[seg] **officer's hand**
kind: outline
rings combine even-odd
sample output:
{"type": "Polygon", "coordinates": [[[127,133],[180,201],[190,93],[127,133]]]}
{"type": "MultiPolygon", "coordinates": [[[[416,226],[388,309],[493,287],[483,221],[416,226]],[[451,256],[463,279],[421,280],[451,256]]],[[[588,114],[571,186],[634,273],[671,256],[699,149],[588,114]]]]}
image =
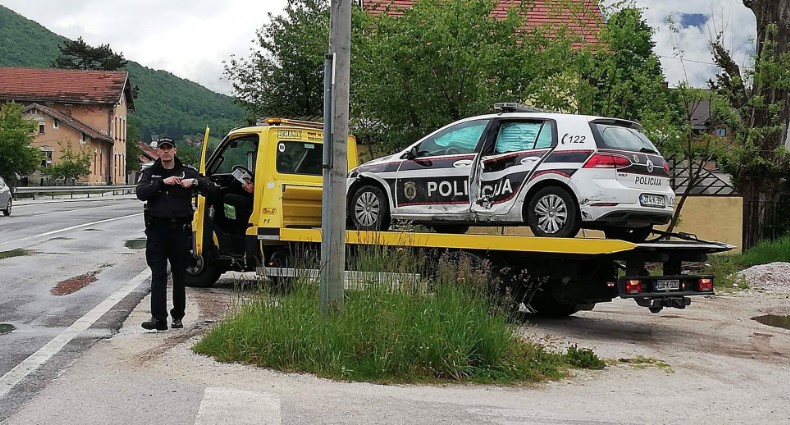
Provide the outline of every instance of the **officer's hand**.
{"type": "Polygon", "coordinates": [[[182,180],[180,177],[176,176],[171,176],[169,177],[164,179],[163,182],[167,185],[176,185],[181,184],[182,180]]]}
{"type": "Polygon", "coordinates": [[[189,178],[191,179],[181,179],[179,183],[183,188],[190,188],[196,185],[197,183],[197,179],[193,179],[189,178]]]}

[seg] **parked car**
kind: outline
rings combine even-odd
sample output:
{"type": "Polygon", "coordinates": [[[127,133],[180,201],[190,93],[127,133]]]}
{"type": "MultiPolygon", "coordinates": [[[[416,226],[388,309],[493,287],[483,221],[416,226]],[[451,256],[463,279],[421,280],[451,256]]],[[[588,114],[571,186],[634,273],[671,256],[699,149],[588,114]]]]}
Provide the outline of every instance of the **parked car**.
{"type": "Polygon", "coordinates": [[[670,186],[668,164],[637,123],[621,119],[537,111],[517,104],[496,104],[499,113],[470,117],[450,124],[435,131],[397,153],[362,164],[351,171],[347,183],[349,220],[354,228],[369,230],[388,229],[393,220],[404,220],[433,227],[436,231],[463,233],[472,225],[528,225],[536,236],[574,237],[582,227],[603,230],[607,237],[641,242],[650,235],[653,225],[668,224],[673,212],[674,192],[670,186]]]}
{"type": "Polygon", "coordinates": [[[3,215],[7,216],[11,215],[12,209],[12,194],[10,188],[0,176],[0,211],[2,211],[3,215]]]}

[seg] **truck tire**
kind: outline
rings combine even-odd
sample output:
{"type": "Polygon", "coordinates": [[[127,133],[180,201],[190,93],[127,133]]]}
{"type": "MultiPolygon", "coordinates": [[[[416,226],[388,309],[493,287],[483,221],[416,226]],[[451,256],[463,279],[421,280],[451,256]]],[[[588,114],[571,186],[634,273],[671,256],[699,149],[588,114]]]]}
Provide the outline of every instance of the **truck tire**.
{"type": "Polygon", "coordinates": [[[547,317],[554,317],[556,318],[569,316],[581,310],[576,304],[569,304],[561,303],[550,297],[535,297],[530,302],[530,307],[535,310],[537,315],[547,317]]]}
{"type": "Polygon", "coordinates": [[[350,199],[348,211],[354,228],[358,230],[369,230],[367,231],[387,230],[390,225],[390,221],[389,202],[386,195],[382,189],[374,185],[367,184],[362,186],[354,192],[350,199]]]}
{"type": "Polygon", "coordinates": [[[528,224],[533,234],[540,237],[552,237],[571,238],[575,237],[580,228],[581,221],[574,197],[564,189],[558,186],[548,186],[537,191],[528,202],[525,216],[528,224]]]}
{"type": "Polygon", "coordinates": [[[188,260],[192,263],[186,268],[185,279],[185,284],[187,287],[206,288],[212,287],[217,281],[223,272],[220,268],[205,259],[204,255],[199,255],[197,256],[193,256],[188,260]]]}

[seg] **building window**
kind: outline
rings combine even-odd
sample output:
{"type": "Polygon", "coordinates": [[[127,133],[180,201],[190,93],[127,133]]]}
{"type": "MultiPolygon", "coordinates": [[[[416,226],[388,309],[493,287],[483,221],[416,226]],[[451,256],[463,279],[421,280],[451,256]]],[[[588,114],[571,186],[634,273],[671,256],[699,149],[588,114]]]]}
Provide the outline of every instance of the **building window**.
{"type": "Polygon", "coordinates": [[[718,127],[717,126],[716,131],[717,136],[723,138],[727,136],[727,129],[724,127],[718,127]]]}
{"type": "Polygon", "coordinates": [[[84,133],[81,132],[80,134],[80,138],[79,140],[80,144],[85,144],[85,137],[84,133]]]}
{"type": "Polygon", "coordinates": [[[53,152],[52,148],[46,147],[41,147],[40,150],[42,155],[41,156],[41,167],[44,168],[51,166],[53,161],[53,152]]]}
{"type": "Polygon", "coordinates": [[[45,124],[43,123],[39,123],[39,134],[45,134],[45,124]]]}
{"type": "Polygon", "coordinates": [[[54,119],[53,122],[53,129],[58,129],[59,127],[59,121],[56,119],[54,119]]]}

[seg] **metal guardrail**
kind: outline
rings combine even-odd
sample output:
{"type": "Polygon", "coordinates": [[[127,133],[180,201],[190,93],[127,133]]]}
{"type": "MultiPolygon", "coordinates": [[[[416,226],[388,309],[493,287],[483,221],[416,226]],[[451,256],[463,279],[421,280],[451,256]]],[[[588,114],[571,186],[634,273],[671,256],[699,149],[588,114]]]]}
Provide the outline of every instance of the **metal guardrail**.
{"type": "Polygon", "coordinates": [[[106,193],[114,195],[118,194],[133,193],[135,189],[135,185],[96,186],[81,185],[83,186],[43,186],[15,187],[13,191],[14,198],[18,200],[18,195],[30,195],[34,200],[37,195],[42,196],[50,196],[54,199],[55,195],[64,194],[69,194],[72,199],[75,194],[86,194],[89,199],[91,194],[97,194],[103,197],[106,193]]]}

